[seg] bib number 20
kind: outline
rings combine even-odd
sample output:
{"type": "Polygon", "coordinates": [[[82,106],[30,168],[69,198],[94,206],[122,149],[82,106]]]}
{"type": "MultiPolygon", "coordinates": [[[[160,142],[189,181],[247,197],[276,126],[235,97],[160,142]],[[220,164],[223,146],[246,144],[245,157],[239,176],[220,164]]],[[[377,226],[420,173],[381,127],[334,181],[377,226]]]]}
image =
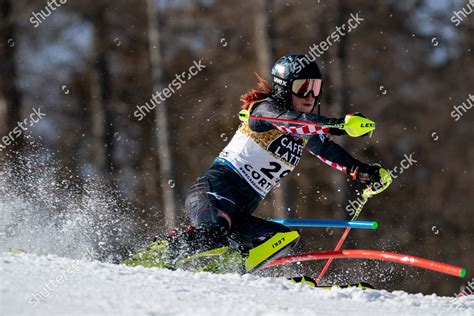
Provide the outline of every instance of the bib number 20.
{"type": "Polygon", "coordinates": [[[280,173],[281,168],[282,170],[282,166],[279,163],[275,162],[269,162],[270,166],[270,168],[262,168],[260,169],[262,173],[270,179],[274,179],[277,174],[279,173],[278,180],[281,179],[290,173],[292,171],[287,169],[280,173]]]}

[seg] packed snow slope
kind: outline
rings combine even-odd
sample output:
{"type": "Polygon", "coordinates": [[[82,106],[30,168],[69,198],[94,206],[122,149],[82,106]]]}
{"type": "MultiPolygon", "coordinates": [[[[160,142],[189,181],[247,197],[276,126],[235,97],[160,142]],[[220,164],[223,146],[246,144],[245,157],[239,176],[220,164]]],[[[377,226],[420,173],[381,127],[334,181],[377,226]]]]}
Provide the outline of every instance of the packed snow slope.
{"type": "Polygon", "coordinates": [[[335,315],[474,315],[474,297],[470,297],[460,300],[453,297],[424,296],[420,294],[409,294],[401,291],[391,292],[375,290],[365,291],[358,289],[339,289],[327,290],[312,288],[307,285],[295,284],[282,278],[266,278],[249,275],[217,275],[206,273],[198,273],[108,264],[96,261],[76,260],[49,255],[17,254],[2,252],[0,256],[0,315],[194,315],[335,315]]]}

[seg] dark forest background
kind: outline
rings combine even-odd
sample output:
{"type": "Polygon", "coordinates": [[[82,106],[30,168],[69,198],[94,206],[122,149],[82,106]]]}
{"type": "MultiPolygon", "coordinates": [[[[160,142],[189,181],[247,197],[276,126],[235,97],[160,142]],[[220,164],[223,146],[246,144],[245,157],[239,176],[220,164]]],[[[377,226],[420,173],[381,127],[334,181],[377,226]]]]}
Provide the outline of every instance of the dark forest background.
{"type": "MultiPolygon", "coordinates": [[[[43,155],[57,164],[56,181],[68,181],[67,189],[76,190],[91,180],[103,183],[120,202],[117,211],[125,213],[139,223],[137,233],[142,242],[175,226],[187,224],[183,212],[184,197],[191,182],[210,166],[214,158],[230,139],[238,126],[239,96],[255,86],[255,71],[268,78],[272,63],[281,56],[290,53],[307,53],[310,46],[321,42],[357,12],[364,21],[318,58],[325,78],[321,115],[336,117],[358,110],[377,122],[377,129],[371,138],[338,138],[334,139],[360,160],[371,163],[380,162],[391,170],[410,154],[418,162],[398,176],[389,190],[369,201],[361,218],[380,222],[379,231],[352,231],[344,248],[377,249],[405,253],[467,267],[469,280],[473,277],[473,211],[474,181],[473,112],[468,111],[456,122],[451,115],[454,106],[460,106],[474,92],[473,45],[474,16],[466,16],[457,26],[451,20],[455,11],[466,9],[467,1],[406,0],[362,1],[335,0],[303,1],[256,0],[252,1],[212,1],[92,0],[69,1],[56,9],[36,28],[30,21],[33,12],[45,11],[46,1],[0,0],[0,138],[7,135],[36,108],[47,115],[0,152],[0,165],[21,167],[28,159],[22,157],[43,155]],[[140,122],[133,114],[137,105],[142,105],[199,59],[207,67],[188,81],[175,93],[140,122]]],[[[339,219],[349,216],[343,210],[362,188],[307,153],[298,167],[259,208],[258,216],[339,219]]],[[[332,264],[327,280],[353,273],[360,279],[365,276],[378,287],[448,295],[458,291],[464,281],[417,269],[383,263],[339,260],[332,264]]],[[[299,250],[324,250],[334,248],[342,230],[305,229],[299,250]]],[[[310,264],[318,272],[323,262],[310,264]]],[[[118,240],[126,245],[131,240],[118,240]]]]}

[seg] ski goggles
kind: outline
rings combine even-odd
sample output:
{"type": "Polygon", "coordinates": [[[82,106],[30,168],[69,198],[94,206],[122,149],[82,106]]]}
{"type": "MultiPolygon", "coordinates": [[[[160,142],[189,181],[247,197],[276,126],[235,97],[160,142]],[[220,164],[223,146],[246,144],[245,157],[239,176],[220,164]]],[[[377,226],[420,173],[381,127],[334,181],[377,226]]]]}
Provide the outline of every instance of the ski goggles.
{"type": "Polygon", "coordinates": [[[317,97],[320,93],[322,84],[322,80],[320,79],[298,79],[293,81],[292,88],[292,93],[296,95],[297,97],[304,98],[308,96],[311,92],[313,93],[313,97],[317,97]]]}

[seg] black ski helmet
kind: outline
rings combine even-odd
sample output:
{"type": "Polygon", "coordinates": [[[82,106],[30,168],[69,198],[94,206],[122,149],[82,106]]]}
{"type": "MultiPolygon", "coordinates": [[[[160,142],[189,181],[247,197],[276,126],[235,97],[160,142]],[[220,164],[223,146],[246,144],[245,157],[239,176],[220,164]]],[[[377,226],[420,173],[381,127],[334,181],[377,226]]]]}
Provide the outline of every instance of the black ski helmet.
{"type": "MultiPolygon", "coordinates": [[[[287,108],[291,108],[292,101],[291,100],[293,81],[297,79],[322,79],[322,75],[318,65],[312,56],[308,58],[308,56],[300,54],[290,54],[282,57],[276,61],[271,70],[272,80],[272,98],[279,104],[287,108]]],[[[320,92],[316,97],[315,106],[319,104],[322,92],[322,88],[320,92]]],[[[319,113],[319,106],[318,108],[318,115],[319,113]]]]}

